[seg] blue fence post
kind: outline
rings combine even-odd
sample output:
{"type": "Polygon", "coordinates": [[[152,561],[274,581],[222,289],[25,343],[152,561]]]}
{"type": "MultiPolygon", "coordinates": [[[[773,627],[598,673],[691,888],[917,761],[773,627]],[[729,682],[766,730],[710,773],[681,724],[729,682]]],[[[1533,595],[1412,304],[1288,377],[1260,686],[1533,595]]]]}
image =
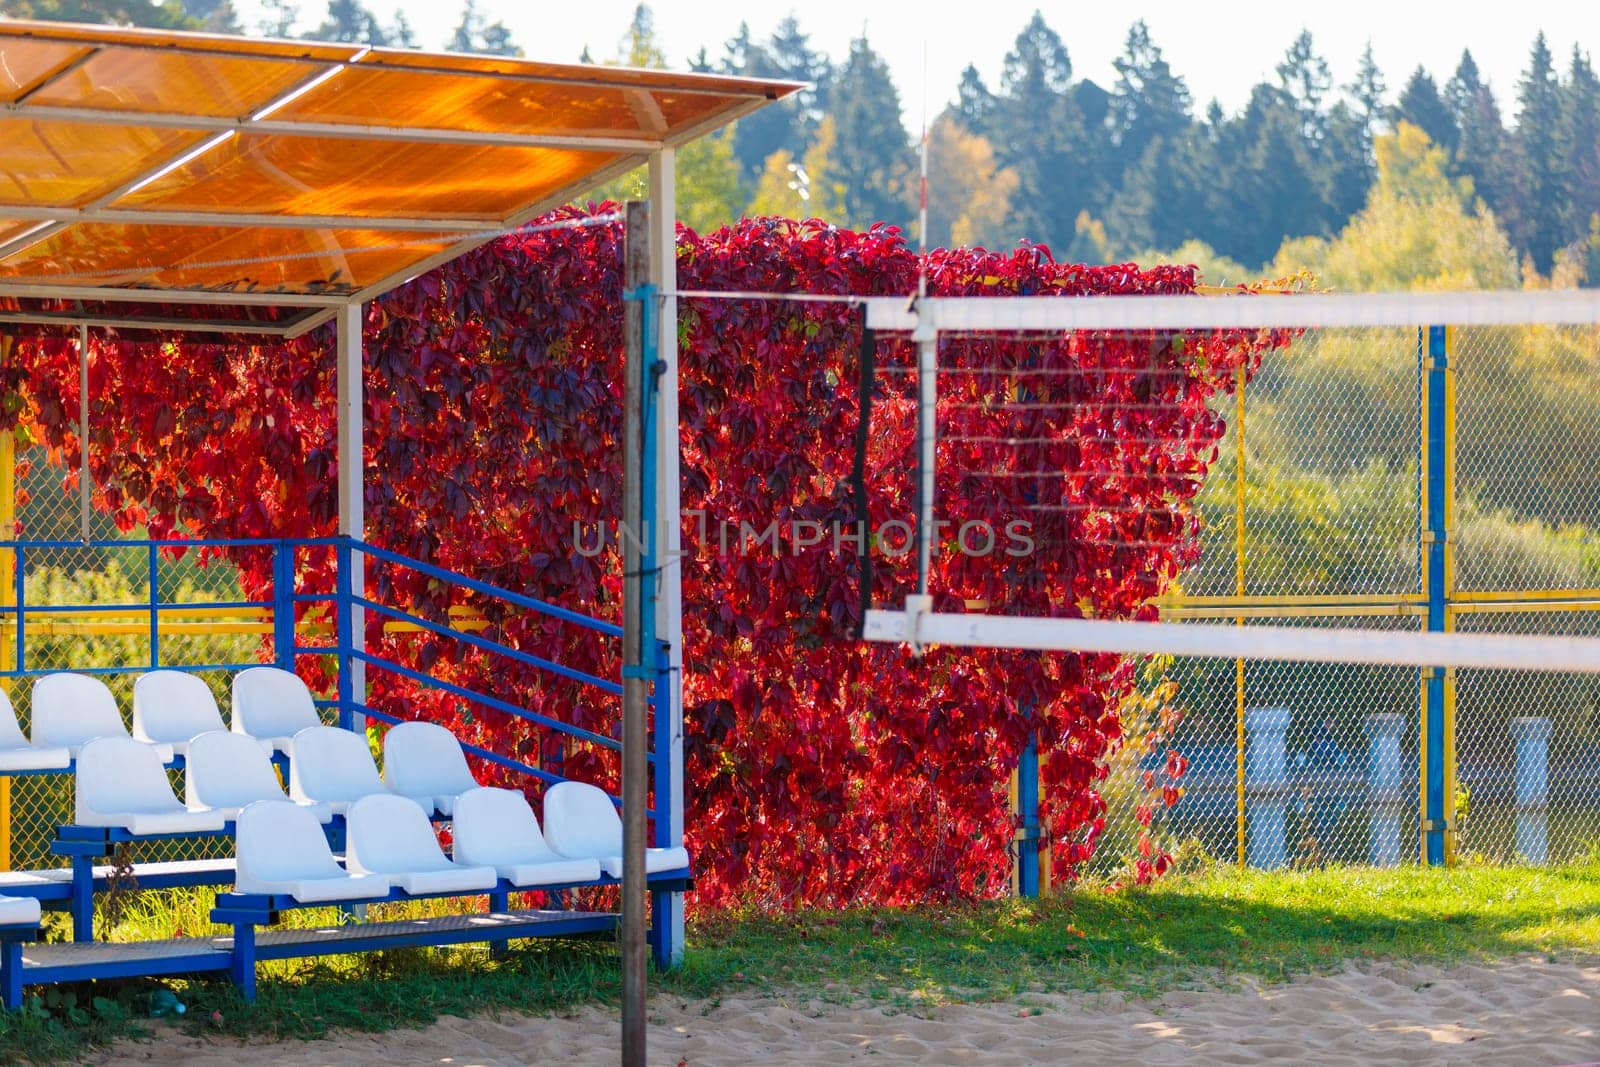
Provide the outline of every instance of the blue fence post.
{"type": "MultiPolygon", "coordinates": [[[[670,649],[666,642],[656,641],[655,646],[655,673],[653,711],[653,733],[655,817],[653,839],[655,847],[675,847],[678,843],[675,825],[681,823],[682,813],[678,809],[673,787],[673,770],[670,755],[679,724],[673,720],[669,688],[671,680],[670,649]]],[[[676,906],[680,894],[673,892],[656,892],[652,894],[651,909],[652,921],[649,936],[653,959],[659,969],[668,969],[681,959],[684,943],[681,907],[676,906]]]]}
{"type": "Polygon", "coordinates": [[[338,724],[341,728],[350,729],[353,722],[352,654],[353,644],[351,629],[351,548],[349,540],[341,540],[336,548],[336,584],[334,601],[336,637],[338,724]]]}
{"type": "MultiPolygon", "coordinates": [[[[1426,412],[1425,419],[1426,511],[1427,523],[1423,535],[1426,559],[1427,630],[1442,633],[1451,628],[1449,614],[1450,579],[1451,443],[1454,427],[1447,327],[1430,325],[1426,332],[1426,412]]],[[[1436,667],[1424,669],[1422,743],[1422,830],[1424,862],[1434,866],[1446,863],[1448,816],[1454,805],[1448,794],[1452,754],[1449,750],[1450,718],[1449,681],[1445,668],[1436,667]]]]}
{"type": "Polygon", "coordinates": [[[274,660],[277,667],[293,672],[295,664],[294,548],[288,541],[279,541],[273,547],[273,602],[274,660]]]}
{"type": "Polygon", "coordinates": [[[1040,829],[1039,804],[1040,781],[1037,737],[1031,734],[1020,754],[1017,772],[1017,804],[1020,823],[1016,836],[1018,883],[1018,895],[1024,898],[1037,898],[1040,894],[1040,829]]]}

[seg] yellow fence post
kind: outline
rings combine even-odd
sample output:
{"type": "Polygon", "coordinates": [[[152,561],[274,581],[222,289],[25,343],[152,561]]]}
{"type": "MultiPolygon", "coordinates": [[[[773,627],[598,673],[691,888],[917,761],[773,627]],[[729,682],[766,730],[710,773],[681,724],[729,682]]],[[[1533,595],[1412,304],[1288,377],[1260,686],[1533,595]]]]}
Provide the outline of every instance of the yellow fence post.
{"type": "MultiPolygon", "coordinates": [[[[1457,592],[1456,532],[1458,528],[1456,472],[1457,462],[1457,374],[1453,371],[1444,376],[1444,511],[1447,534],[1443,552],[1446,633],[1455,631],[1457,620],[1453,605],[1457,592]]],[[[1443,843],[1444,865],[1455,866],[1459,841],[1457,821],[1456,668],[1445,669],[1443,688],[1444,747],[1443,756],[1445,833],[1443,843]]],[[[1455,327],[1446,326],[1444,342],[1447,358],[1454,362],[1457,352],[1455,327]]]]}
{"type": "MultiPolygon", "coordinates": [[[[16,538],[15,509],[15,431],[7,430],[0,433],[0,530],[1,540],[16,538]]],[[[12,869],[12,780],[0,775],[0,871],[12,869]]],[[[15,550],[0,552],[0,606],[15,607],[15,550]]],[[[16,668],[14,652],[15,646],[10,623],[0,625],[0,670],[10,671],[16,668]]],[[[9,363],[11,346],[10,336],[0,336],[0,364],[9,363]]],[[[13,689],[9,675],[0,675],[0,689],[9,699],[13,689]]]]}
{"type": "MultiPolygon", "coordinates": [[[[1236,455],[1235,502],[1235,594],[1242,603],[1246,593],[1245,545],[1245,502],[1246,498],[1244,425],[1245,421],[1245,370],[1241,367],[1238,373],[1235,414],[1236,455]]],[[[1235,662],[1236,737],[1236,842],[1237,864],[1242,868],[1246,863],[1246,798],[1245,661],[1241,658],[1235,662]]],[[[1245,617],[1241,615],[1235,619],[1237,627],[1245,625],[1245,617]]]]}

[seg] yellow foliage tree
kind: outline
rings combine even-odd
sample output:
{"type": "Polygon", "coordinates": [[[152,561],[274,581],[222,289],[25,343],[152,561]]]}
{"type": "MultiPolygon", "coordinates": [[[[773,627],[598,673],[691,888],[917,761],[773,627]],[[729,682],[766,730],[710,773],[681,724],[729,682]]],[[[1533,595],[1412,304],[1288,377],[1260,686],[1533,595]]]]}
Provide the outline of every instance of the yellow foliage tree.
{"type": "Polygon", "coordinates": [[[1403,121],[1393,134],[1374,139],[1379,175],[1365,206],[1334,239],[1302,238],[1285,242],[1274,261],[1272,273],[1283,277],[1310,268],[1321,284],[1343,291],[1515,289],[1520,283],[1519,263],[1494,215],[1474,197],[1470,179],[1449,177],[1446,154],[1419,128],[1403,121]]]}
{"type": "MultiPolygon", "coordinates": [[[[993,148],[987,138],[967,132],[950,115],[941,115],[929,129],[928,243],[933,246],[1005,248],[1015,243],[1007,224],[1011,202],[1020,181],[1014,170],[998,166],[993,148]]],[[[915,212],[917,183],[912,183],[912,208],[915,212]]]]}

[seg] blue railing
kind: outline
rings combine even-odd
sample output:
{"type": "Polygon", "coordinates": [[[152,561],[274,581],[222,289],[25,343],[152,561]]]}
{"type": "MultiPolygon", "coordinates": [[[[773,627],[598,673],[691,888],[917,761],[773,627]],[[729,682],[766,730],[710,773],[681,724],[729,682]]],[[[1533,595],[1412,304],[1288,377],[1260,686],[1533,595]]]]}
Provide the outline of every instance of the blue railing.
{"type": "MultiPolygon", "coordinates": [[[[337,698],[317,704],[333,708],[341,724],[350,727],[358,715],[393,724],[400,718],[372,707],[352,686],[358,667],[384,671],[572,739],[620,752],[620,739],[568,723],[503,698],[435,675],[367,648],[351,631],[352,608],[359,608],[432,639],[446,639],[617,699],[623,690],[620,682],[556,662],[450,622],[442,622],[354,591],[353,568],[357,557],[408,570],[449,587],[584,629],[602,640],[621,639],[621,626],[357,540],[338,538],[258,539],[13,540],[0,542],[0,550],[15,553],[14,604],[0,605],[0,625],[13,627],[15,662],[0,671],[3,677],[27,677],[66,669],[103,676],[163,668],[193,671],[236,671],[260,664],[258,660],[213,663],[163,662],[164,619],[197,611],[257,613],[262,637],[272,637],[275,665],[292,670],[300,656],[336,656],[337,698]],[[108,604],[34,604],[29,602],[25,582],[29,565],[45,550],[143,550],[149,596],[140,602],[108,604]],[[161,562],[176,551],[215,549],[228,553],[260,549],[272,551],[272,598],[259,600],[179,601],[162,598],[161,562]],[[102,666],[30,663],[30,646],[41,637],[29,619],[125,617],[138,612],[119,636],[148,636],[148,655],[141,661],[102,666]],[[297,553],[318,549],[334,551],[336,564],[333,591],[297,589],[297,553]],[[318,603],[332,610],[332,645],[304,643],[305,628],[296,624],[297,612],[318,603]]],[[[547,784],[563,780],[561,774],[475,745],[463,745],[472,756],[547,784]]],[[[657,656],[654,704],[667,691],[668,663],[663,649],[657,656]]]]}

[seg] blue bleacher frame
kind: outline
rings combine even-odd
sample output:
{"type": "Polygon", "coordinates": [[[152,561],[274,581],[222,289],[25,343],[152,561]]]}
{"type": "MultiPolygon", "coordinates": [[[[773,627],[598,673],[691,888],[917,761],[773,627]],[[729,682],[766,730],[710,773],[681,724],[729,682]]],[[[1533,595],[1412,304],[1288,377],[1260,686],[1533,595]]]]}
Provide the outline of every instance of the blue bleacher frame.
{"type": "MultiPolygon", "coordinates": [[[[369,652],[348,630],[351,606],[370,612],[561,677],[614,697],[621,693],[621,684],[538,657],[485,637],[351,591],[351,568],[358,555],[589,630],[600,637],[621,639],[622,627],[348,537],[282,539],[0,540],[0,550],[16,553],[14,604],[0,606],[0,619],[14,627],[15,667],[0,674],[18,680],[74,667],[34,668],[28,664],[29,617],[50,614],[91,615],[97,612],[148,611],[149,663],[80,669],[81,674],[112,675],[163,669],[207,672],[244,670],[261,662],[185,664],[161,662],[161,616],[198,607],[270,612],[275,665],[293,670],[299,656],[335,656],[338,698],[316,702],[333,710],[339,725],[350,728],[358,715],[393,724],[399,718],[369,707],[348,684],[355,662],[386,671],[576,739],[620,752],[620,740],[570,725],[369,652]],[[29,551],[72,548],[145,549],[150,595],[147,603],[120,605],[31,605],[25,595],[26,562],[29,551]],[[162,600],[158,569],[167,551],[201,549],[271,548],[273,588],[271,600],[181,603],[162,600]],[[337,576],[332,594],[295,589],[296,552],[311,549],[334,550],[337,576]],[[333,645],[301,645],[296,608],[315,603],[330,604],[335,621],[333,645]]],[[[232,824],[225,831],[136,837],[124,831],[62,825],[51,850],[72,860],[62,879],[52,877],[7,889],[0,874],[0,891],[66,906],[72,915],[76,943],[92,942],[93,895],[108,879],[95,874],[93,861],[124,841],[225,836],[232,824]]],[[[114,945],[105,946],[110,953],[81,964],[39,969],[35,973],[100,979],[142,974],[188,973],[166,969],[183,956],[116,960],[114,945]]],[[[140,881],[140,888],[170,888],[228,884],[232,875],[217,869],[183,871],[174,866],[140,881]]],[[[475,745],[463,745],[468,754],[547,785],[564,780],[560,774],[475,745]]],[[[683,891],[692,874],[686,869],[649,877],[658,915],[668,894],[683,891]]],[[[665,643],[654,642],[652,709],[666,692],[671,672],[665,643]]],[[[669,967],[680,949],[657,924],[650,937],[658,965],[669,967]]],[[[676,800],[664,791],[665,762],[649,752],[658,805],[676,800]]],[[[17,967],[5,967],[4,1001],[12,1005],[13,982],[20,996],[20,947],[15,948],[17,967]]],[[[655,751],[670,743],[672,724],[658,714],[651,740],[655,751]]],[[[17,934],[0,928],[0,962],[11,962],[17,934]]],[[[213,949],[197,954],[192,970],[216,970],[213,949]]],[[[69,769],[13,772],[11,776],[73,773],[69,769]]],[[[667,822],[653,806],[647,814],[661,826],[667,822]]],[[[512,889],[491,893],[491,908],[512,889]]],[[[448,943],[479,939],[454,934],[448,943]]],[[[580,885],[615,885],[615,878],[580,885]]],[[[543,924],[554,936],[563,924],[543,924]]]]}

